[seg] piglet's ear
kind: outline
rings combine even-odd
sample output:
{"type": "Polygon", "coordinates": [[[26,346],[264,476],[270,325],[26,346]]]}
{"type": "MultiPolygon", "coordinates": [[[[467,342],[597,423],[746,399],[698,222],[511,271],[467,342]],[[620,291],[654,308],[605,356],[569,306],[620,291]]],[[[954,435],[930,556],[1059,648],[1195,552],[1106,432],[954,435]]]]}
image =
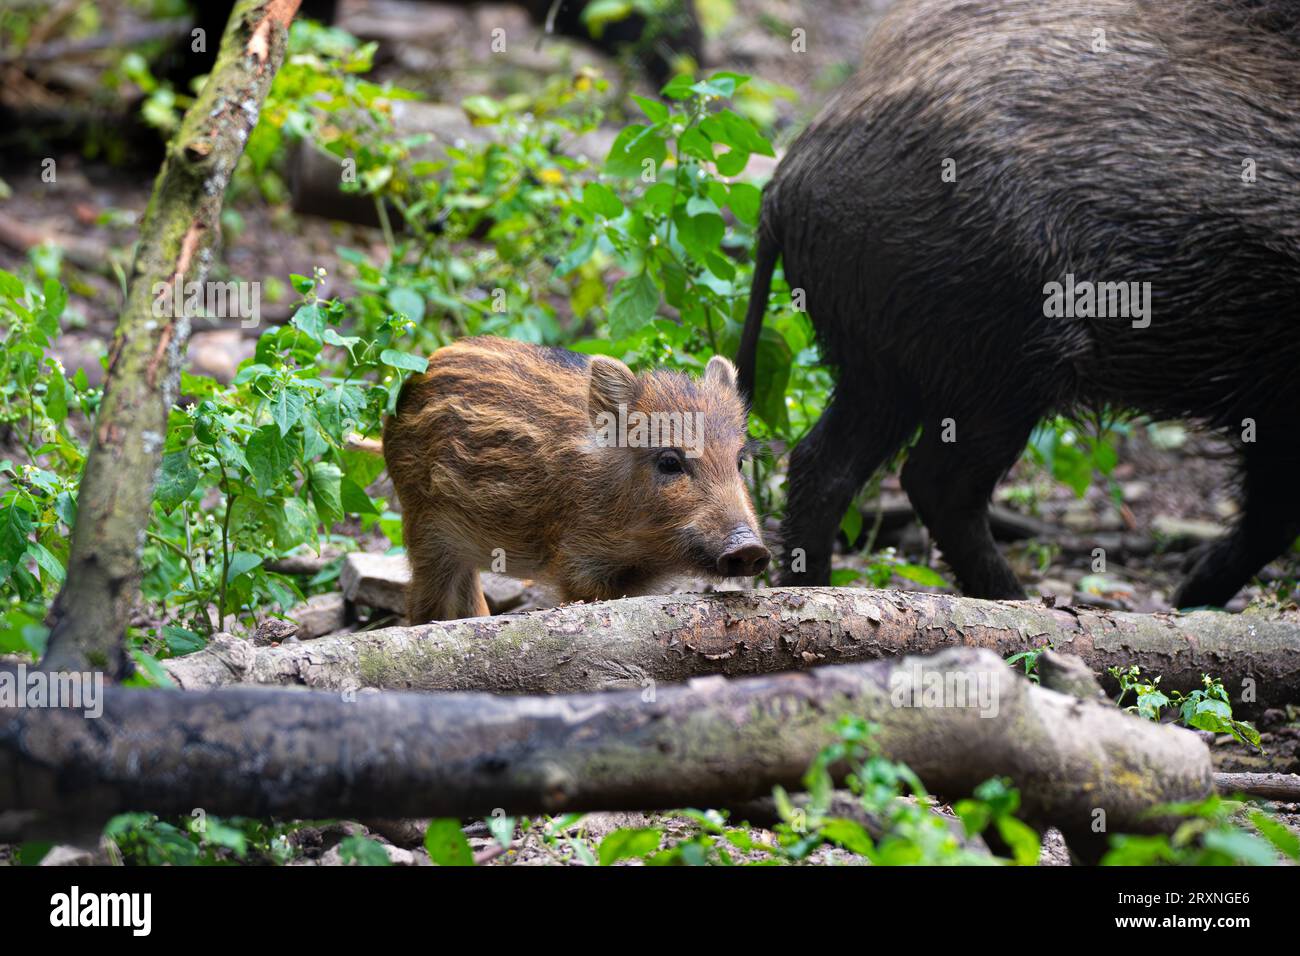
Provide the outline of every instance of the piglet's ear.
{"type": "Polygon", "coordinates": [[[623,362],[608,356],[597,355],[592,357],[590,364],[588,407],[589,416],[595,422],[599,413],[608,413],[618,417],[620,404],[629,407],[634,403],[638,388],[638,383],[635,375],[623,362]]]}
{"type": "Polygon", "coordinates": [[[705,384],[732,390],[736,389],[737,377],[737,370],[731,361],[724,357],[714,355],[707,363],[703,378],[705,384]]]}

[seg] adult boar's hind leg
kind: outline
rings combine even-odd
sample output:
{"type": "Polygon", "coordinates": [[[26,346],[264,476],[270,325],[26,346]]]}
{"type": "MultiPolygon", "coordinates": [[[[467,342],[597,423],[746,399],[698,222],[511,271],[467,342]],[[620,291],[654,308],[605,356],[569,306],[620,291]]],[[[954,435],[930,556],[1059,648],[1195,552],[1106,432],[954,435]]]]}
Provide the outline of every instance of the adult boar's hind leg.
{"type": "Polygon", "coordinates": [[[831,558],[835,536],[853,496],[908,437],[918,421],[909,401],[883,377],[871,373],[871,384],[842,379],[820,419],[793,451],[790,464],[786,513],[781,532],[782,558],[777,580],[784,585],[824,585],[830,582],[831,558]]]}
{"type": "Polygon", "coordinates": [[[1284,458],[1249,449],[1246,454],[1244,487],[1245,495],[1243,514],[1233,531],[1215,544],[1198,560],[1172,598],[1175,607],[1224,606],[1266,564],[1288,549],[1300,534],[1300,500],[1297,496],[1297,476],[1300,472],[1300,452],[1293,452],[1284,458]]]}
{"type": "Polygon", "coordinates": [[[1018,599],[1026,597],[1023,588],[994,543],[988,520],[988,505],[996,484],[1021,454],[1038,417],[1027,418],[1023,409],[1001,416],[988,411],[952,417],[947,435],[942,420],[928,416],[920,442],[910,451],[901,478],[910,501],[942,551],[965,595],[991,599],[1018,599]]]}

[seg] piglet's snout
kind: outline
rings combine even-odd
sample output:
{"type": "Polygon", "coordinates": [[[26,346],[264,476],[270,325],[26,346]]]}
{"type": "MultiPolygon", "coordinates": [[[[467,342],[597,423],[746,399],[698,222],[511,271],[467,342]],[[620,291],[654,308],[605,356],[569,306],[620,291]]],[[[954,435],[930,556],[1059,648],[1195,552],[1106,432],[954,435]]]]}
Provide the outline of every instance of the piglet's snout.
{"type": "Polygon", "coordinates": [[[727,537],[722,554],[718,558],[716,567],[719,573],[726,577],[752,577],[761,573],[767,566],[770,559],[770,553],[751,529],[743,525],[734,529],[727,537]]]}

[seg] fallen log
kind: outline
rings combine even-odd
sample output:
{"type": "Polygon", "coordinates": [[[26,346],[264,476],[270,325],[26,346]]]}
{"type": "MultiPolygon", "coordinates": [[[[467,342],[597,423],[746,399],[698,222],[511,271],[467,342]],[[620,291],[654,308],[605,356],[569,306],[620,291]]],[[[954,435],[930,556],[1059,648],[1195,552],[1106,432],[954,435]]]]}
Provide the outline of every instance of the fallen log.
{"type": "MultiPolygon", "coordinates": [[[[1209,612],[1145,615],[1089,608],[1049,607],[1033,602],[996,602],[939,594],[842,588],[781,588],[716,593],[649,596],[502,616],[390,628],[321,639],[308,644],[257,649],[235,638],[216,642],[197,653],[163,664],[181,687],[191,689],[238,683],[292,685],[336,689],[363,687],[418,690],[478,690],[505,693],[562,693],[640,686],[710,674],[736,676],[933,652],[956,645],[988,648],[1003,656],[1050,646],[1083,659],[1095,674],[1136,663],[1162,678],[1162,687],[1188,691],[1200,687],[1203,673],[1221,678],[1241,714],[1300,700],[1300,620],[1209,612]]],[[[1103,686],[1114,695],[1115,683],[1105,676],[1103,686]]]]}
{"type": "Polygon", "coordinates": [[[348,694],[240,688],[194,693],[106,688],[97,720],[70,709],[0,707],[0,831],[56,829],[130,810],[184,815],[201,806],[207,813],[294,818],[345,817],[483,816],[499,808],[509,814],[727,806],[769,793],[774,784],[796,789],[813,758],[835,738],[834,720],[852,714],[878,725],[874,738],[885,755],[910,765],[934,794],[963,795],[994,775],[1007,775],[1021,790],[1026,820],[1061,829],[1072,848],[1086,856],[1100,847],[1099,820],[1105,832],[1157,832],[1174,824],[1147,814],[1154,804],[1203,798],[1212,787],[1208,747],[1192,732],[1143,720],[1106,705],[1046,690],[1019,676],[989,651],[959,648],[938,655],[734,680],[714,677],[654,690],[542,697],[471,694],[348,694]]]}
{"type": "Polygon", "coordinates": [[[50,229],[29,225],[0,212],[0,244],[16,252],[24,254],[37,247],[48,244],[60,247],[69,261],[84,269],[109,275],[114,274],[110,247],[95,240],[56,232],[50,229]]]}
{"type": "Polygon", "coordinates": [[[1215,772],[1214,783],[1218,792],[1226,795],[1237,794],[1288,803],[1300,803],[1300,775],[1277,773],[1225,773],[1215,772]]]}
{"type": "Polygon", "coordinates": [[[130,24],[114,30],[76,39],[61,39],[15,51],[0,51],[0,67],[21,66],[69,60],[108,49],[130,50],[158,40],[178,40],[189,35],[191,23],[186,17],[130,24]]]}

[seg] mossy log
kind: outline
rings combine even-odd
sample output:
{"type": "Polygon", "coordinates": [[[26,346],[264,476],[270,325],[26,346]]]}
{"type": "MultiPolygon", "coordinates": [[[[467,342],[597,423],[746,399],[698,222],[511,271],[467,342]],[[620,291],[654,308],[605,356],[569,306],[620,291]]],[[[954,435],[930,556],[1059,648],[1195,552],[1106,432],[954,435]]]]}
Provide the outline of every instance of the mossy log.
{"type": "Polygon", "coordinates": [[[285,51],[288,29],[299,0],[242,0],[234,7],[213,71],[172,139],[143,219],[127,292],[110,352],[103,399],[90,436],[87,463],[81,480],[66,581],[50,611],[51,634],[43,667],[66,670],[93,667],[115,677],[125,671],[124,633],[139,588],[141,544],[151,512],[154,478],[160,466],[168,412],[177,397],[180,366],[190,331],[189,316],[155,308],[156,301],[171,301],[170,289],[205,281],[212,259],[224,194],[285,51]]]}
{"type": "Polygon", "coordinates": [[[1143,720],[1101,702],[1080,700],[1028,682],[988,650],[957,648],[936,655],[731,680],[717,676],[653,689],[541,697],[464,694],[339,693],[261,688],[230,688],[192,693],[108,688],[97,720],[67,709],[0,709],[0,831],[91,821],[127,810],[300,818],[340,817],[483,816],[498,808],[512,814],[730,806],[768,793],[775,784],[796,789],[813,758],[835,738],[834,720],[851,714],[879,725],[874,738],[886,756],[909,763],[933,793],[962,796],[993,775],[1006,775],[1020,788],[1028,821],[1061,829],[1074,850],[1087,856],[1106,832],[1156,832],[1172,823],[1146,814],[1155,803],[1198,799],[1212,792],[1212,771],[1207,746],[1192,732],[1143,720]]]}
{"type": "Polygon", "coordinates": [[[842,588],[778,588],[699,595],[685,594],[641,597],[499,616],[383,629],[276,647],[256,647],[232,637],[219,640],[203,651],[164,664],[179,686],[192,689],[239,682],[337,689],[364,687],[419,690],[472,690],[508,693],[562,693],[642,686],[710,674],[737,676],[934,652],[950,646],[985,647],[1003,656],[1049,646],[1079,657],[1099,676],[1112,666],[1141,665],[1167,688],[1195,690],[1206,673],[1222,679],[1240,713],[1300,700],[1300,619],[1210,612],[1145,615],[1084,608],[1049,607],[1037,602],[995,602],[938,594],[842,588]]]}

